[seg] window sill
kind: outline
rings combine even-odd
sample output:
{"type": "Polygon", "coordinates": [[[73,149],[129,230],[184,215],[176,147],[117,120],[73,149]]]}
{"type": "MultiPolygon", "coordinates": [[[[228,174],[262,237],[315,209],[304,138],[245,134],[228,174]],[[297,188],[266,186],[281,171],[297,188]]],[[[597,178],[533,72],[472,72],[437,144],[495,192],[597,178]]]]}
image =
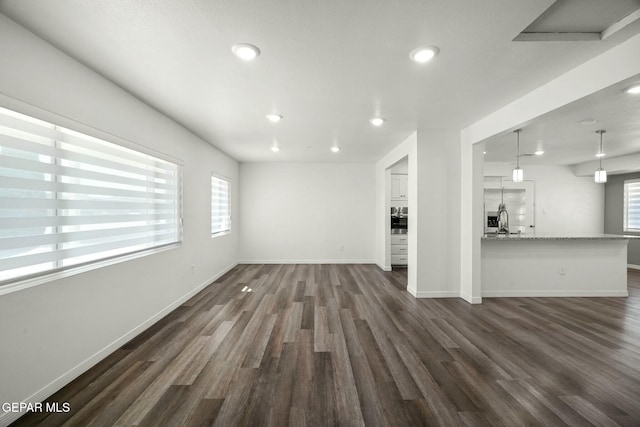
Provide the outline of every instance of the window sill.
{"type": "Polygon", "coordinates": [[[231,234],[231,230],[227,230],[227,231],[218,232],[210,235],[212,239],[217,237],[224,236],[230,234],[231,234]]]}
{"type": "Polygon", "coordinates": [[[84,265],[50,273],[39,276],[22,279],[18,279],[14,282],[10,282],[0,286],[0,295],[4,295],[37,286],[50,282],[79,274],[108,266],[132,260],[154,254],[174,249],[183,245],[179,242],[168,245],[143,251],[94,262],[84,265]]]}

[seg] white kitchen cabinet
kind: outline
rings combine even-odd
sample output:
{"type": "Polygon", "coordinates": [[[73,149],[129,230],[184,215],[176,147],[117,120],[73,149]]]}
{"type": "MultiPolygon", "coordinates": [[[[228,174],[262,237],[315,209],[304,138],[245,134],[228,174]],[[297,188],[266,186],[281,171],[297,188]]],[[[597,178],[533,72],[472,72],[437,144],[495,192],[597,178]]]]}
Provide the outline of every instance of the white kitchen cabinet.
{"type": "Polygon", "coordinates": [[[408,200],[408,175],[404,174],[391,174],[391,200],[408,200]]]}
{"type": "Polygon", "coordinates": [[[408,243],[408,236],[405,234],[392,234],[390,240],[392,245],[407,245],[408,243]]]}
{"type": "Polygon", "coordinates": [[[392,255],[407,255],[408,251],[408,249],[407,245],[392,245],[392,255]]]}
{"type": "Polygon", "coordinates": [[[391,235],[391,265],[408,265],[408,235],[391,235]]]}
{"type": "Polygon", "coordinates": [[[396,266],[407,265],[408,263],[408,256],[406,255],[391,255],[391,264],[396,266]]]}

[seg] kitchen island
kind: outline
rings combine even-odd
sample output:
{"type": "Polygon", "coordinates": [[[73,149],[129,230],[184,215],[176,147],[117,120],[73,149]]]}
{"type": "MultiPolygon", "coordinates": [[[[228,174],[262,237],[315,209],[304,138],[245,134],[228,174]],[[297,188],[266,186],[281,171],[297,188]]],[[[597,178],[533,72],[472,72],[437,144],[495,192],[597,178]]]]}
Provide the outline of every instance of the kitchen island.
{"type": "Polygon", "coordinates": [[[627,246],[630,239],[640,238],[636,236],[601,234],[578,235],[524,234],[500,235],[489,234],[482,236],[482,297],[565,297],[569,296],[584,297],[628,297],[627,284],[627,246]]]}

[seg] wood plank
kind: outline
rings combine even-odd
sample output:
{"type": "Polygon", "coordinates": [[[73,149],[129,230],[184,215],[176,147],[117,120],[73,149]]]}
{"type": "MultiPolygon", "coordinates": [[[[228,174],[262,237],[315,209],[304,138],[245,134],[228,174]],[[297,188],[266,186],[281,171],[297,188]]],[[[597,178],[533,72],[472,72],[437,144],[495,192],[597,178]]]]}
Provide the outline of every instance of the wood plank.
{"type": "Polygon", "coordinates": [[[70,402],[70,413],[30,413],[17,420],[15,426],[158,425],[264,425],[280,426],[350,425],[394,426],[398,425],[487,426],[540,425],[640,426],[640,271],[628,270],[629,298],[510,298],[488,299],[480,307],[455,299],[416,299],[406,292],[407,269],[385,272],[372,265],[239,265],[49,398],[48,402],[70,402]]]}

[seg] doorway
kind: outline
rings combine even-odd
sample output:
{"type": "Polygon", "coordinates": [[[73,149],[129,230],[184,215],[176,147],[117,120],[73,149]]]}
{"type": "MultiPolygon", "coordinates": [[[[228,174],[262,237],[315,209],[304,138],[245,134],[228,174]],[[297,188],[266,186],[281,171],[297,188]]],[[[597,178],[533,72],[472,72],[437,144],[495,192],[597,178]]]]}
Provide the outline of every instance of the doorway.
{"type": "Polygon", "coordinates": [[[409,243],[408,239],[409,225],[409,177],[408,156],[405,156],[391,166],[387,169],[388,198],[385,204],[388,208],[386,214],[389,217],[388,226],[385,231],[389,236],[387,248],[388,254],[392,271],[401,270],[405,273],[403,277],[406,277],[406,271],[409,261],[409,243]]]}

